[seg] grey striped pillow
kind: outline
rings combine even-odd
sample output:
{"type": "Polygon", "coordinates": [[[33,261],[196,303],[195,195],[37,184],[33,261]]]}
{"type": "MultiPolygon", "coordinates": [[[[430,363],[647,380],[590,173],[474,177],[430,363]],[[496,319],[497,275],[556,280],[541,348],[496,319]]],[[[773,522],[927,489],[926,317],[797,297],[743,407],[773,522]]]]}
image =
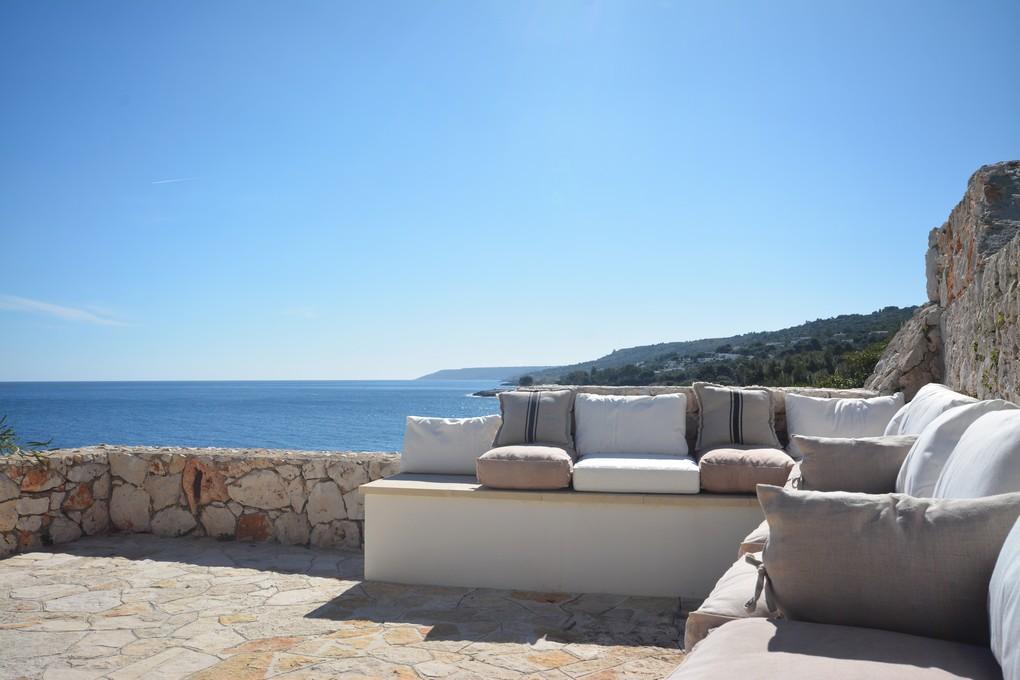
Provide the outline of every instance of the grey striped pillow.
{"type": "Polygon", "coordinates": [[[534,391],[512,391],[500,393],[499,397],[502,417],[502,424],[495,437],[493,447],[540,443],[560,445],[572,450],[574,446],[572,435],[572,421],[574,402],[574,393],[570,390],[536,390],[534,391]]]}
{"type": "Polygon", "coordinates": [[[707,448],[730,444],[754,445],[781,448],[774,427],[774,415],[770,391],[765,388],[735,388],[696,382],[693,386],[699,405],[699,428],[696,449],[701,450],[707,448]]]}

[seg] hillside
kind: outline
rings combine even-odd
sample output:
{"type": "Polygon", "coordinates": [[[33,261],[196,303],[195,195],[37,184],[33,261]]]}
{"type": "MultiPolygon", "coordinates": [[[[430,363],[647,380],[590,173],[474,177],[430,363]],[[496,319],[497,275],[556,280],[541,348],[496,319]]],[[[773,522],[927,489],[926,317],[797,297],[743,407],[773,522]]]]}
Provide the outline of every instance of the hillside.
{"type": "Polygon", "coordinates": [[[917,307],[887,307],[869,314],[852,314],[811,321],[792,327],[773,331],[753,332],[734,336],[655,344],[622,349],[591,361],[530,373],[529,377],[536,383],[596,384],[687,384],[697,379],[732,384],[767,384],[850,386],[863,382],[884,346],[917,307]]]}
{"type": "Polygon", "coordinates": [[[541,372],[551,368],[546,366],[523,366],[519,367],[484,367],[449,369],[440,370],[417,378],[419,380],[483,380],[506,381],[511,380],[515,381],[522,375],[541,372]]]}

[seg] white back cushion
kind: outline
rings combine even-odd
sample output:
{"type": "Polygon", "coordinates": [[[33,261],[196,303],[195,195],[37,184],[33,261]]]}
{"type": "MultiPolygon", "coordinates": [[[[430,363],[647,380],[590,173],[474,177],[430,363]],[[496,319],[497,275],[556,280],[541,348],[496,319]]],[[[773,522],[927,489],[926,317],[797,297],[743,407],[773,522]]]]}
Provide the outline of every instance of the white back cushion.
{"type": "Polygon", "coordinates": [[[1017,408],[1015,404],[1002,400],[986,400],[954,407],[942,413],[926,426],[911,449],[900,470],[896,484],[896,492],[918,497],[929,497],[933,494],[937,480],[951,454],[966,430],[979,418],[987,413],[1017,408]]]}
{"type": "Polygon", "coordinates": [[[912,434],[919,435],[928,424],[945,411],[956,406],[977,402],[975,398],[958,393],[943,385],[936,383],[929,383],[921,388],[912,400],[904,406],[895,414],[885,430],[884,435],[897,435],[912,434]]]}
{"type": "Polygon", "coordinates": [[[601,395],[578,393],[575,402],[575,439],[578,455],[599,453],[629,455],[652,454],[685,455],[689,452],[686,440],[686,396],[681,393],[652,396],[635,396],[601,395]]]}
{"type": "Polygon", "coordinates": [[[1020,680],[1020,519],[1019,518],[1006,540],[1000,552],[990,581],[988,603],[991,642],[990,647],[1002,670],[1004,680],[1020,680]]]}
{"type": "Polygon", "coordinates": [[[475,475],[476,459],[490,449],[502,421],[499,415],[458,419],[412,416],[407,417],[401,461],[401,472],[432,474],[454,474],[475,475]]]}
{"type": "Polygon", "coordinates": [[[898,393],[894,395],[870,398],[821,398],[790,394],[785,396],[787,429],[790,436],[790,443],[787,449],[791,456],[799,460],[802,456],[793,435],[852,438],[882,436],[891,419],[904,404],[903,393],[898,393]]]}
{"type": "Polygon", "coordinates": [[[994,411],[981,416],[968,427],[950,455],[936,483],[933,494],[934,498],[973,498],[1020,491],[1020,409],[994,411]]]}

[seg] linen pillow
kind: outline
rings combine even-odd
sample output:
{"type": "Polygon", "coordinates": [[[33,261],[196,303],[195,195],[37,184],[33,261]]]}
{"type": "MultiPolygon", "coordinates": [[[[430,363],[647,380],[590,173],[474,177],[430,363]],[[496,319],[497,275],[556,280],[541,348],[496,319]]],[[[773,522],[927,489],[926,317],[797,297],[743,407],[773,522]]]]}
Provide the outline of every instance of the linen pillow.
{"type": "Polygon", "coordinates": [[[492,444],[493,448],[515,445],[540,443],[556,445],[573,449],[574,445],[572,436],[574,393],[570,390],[546,390],[524,391],[506,391],[499,394],[502,422],[492,444]]]}
{"type": "Polygon", "coordinates": [[[989,610],[991,649],[1002,670],[1004,680],[1020,680],[1020,647],[1017,643],[1020,639],[1020,519],[1011,531],[1002,548],[995,565],[990,582],[988,600],[989,610]]]}
{"type": "Polygon", "coordinates": [[[475,460],[489,449],[501,422],[499,415],[469,418],[442,418],[411,416],[407,417],[400,466],[401,472],[411,473],[475,475],[475,460]]]}
{"type": "Polygon", "coordinates": [[[975,398],[964,395],[954,391],[944,385],[936,383],[929,383],[921,388],[910,402],[906,404],[893,416],[885,430],[884,435],[920,434],[926,426],[943,412],[953,407],[976,402],[975,398]]]}
{"type": "Polygon", "coordinates": [[[700,451],[707,448],[733,444],[757,445],[781,449],[774,427],[774,414],[770,390],[766,388],[748,388],[742,389],[695,382],[693,386],[699,405],[699,428],[696,449],[700,451]]]}
{"type": "Polygon", "coordinates": [[[916,496],[932,496],[939,476],[953,450],[965,432],[975,421],[986,413],[1017,408],[1015,404],[1002,400],[988,400],[954,407],[942,413],[924,428],[900,469],[896,484],[896,492],[916,496]]]}
{"type": "Polygon", "coordinates": [[[903,393],[897,393],[893,395],[870,398],[820,398],[794,394],[785,395],[787,430],[790,436],[790,443],[787,450],[796,460],[801,455],[793,435],[829,437],[871,437],[883,435],[891,419],[904,404],[903,393]]]}
{"type": "Polygon", "coordinates": [[[686,440],[686,396],[682,393],[653,396],[636,396],[602,395],[578,393],[575,400],[576,446],[578,455],[598,454],[637,455],[646,454],[687,456],[688,448],[686,440]]]}
{"type": "Polygon", "coordinates": [[[762,485],[757,492],[770,529],[763,555],[767,602],[789,619],[887,630],[987,646],[989,640],[987,601],[989,582],[1001,547],[1020,513],[1020,493],[965,500],[921,499],[898,494],[875,495],[837,492],[801,491],[762,485]]]}
{"type": "Polygon", "coordinates": [[[800,465],[798,488],[806,490],[859,492],[864,493],[892,493],[895,489],[897,476],[904,460],[916,440],[916,436],[904,436],[845,438],[813,437],[794,435],[803,456],[800,465]]]}
{"type": "Polygon", "coordinates": [[[937,498],[971,498],[1020,491],[1020,410],[1012,409],[988,413],[978,418],[964,433],[950,455],[936,482],[933,496],[937,498]]]}

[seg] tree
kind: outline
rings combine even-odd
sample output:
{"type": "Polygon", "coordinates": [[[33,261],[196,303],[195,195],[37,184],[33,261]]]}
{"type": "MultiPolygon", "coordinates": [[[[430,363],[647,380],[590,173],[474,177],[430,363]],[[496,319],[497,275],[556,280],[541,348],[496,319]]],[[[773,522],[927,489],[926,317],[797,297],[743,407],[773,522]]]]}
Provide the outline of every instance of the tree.
{"type": "Polygon", "coordinates": [[[518,380],[518,385],[521,387],[528,387],[534,385],[534,378],[529,375],[523,375],[518,380]]]}

